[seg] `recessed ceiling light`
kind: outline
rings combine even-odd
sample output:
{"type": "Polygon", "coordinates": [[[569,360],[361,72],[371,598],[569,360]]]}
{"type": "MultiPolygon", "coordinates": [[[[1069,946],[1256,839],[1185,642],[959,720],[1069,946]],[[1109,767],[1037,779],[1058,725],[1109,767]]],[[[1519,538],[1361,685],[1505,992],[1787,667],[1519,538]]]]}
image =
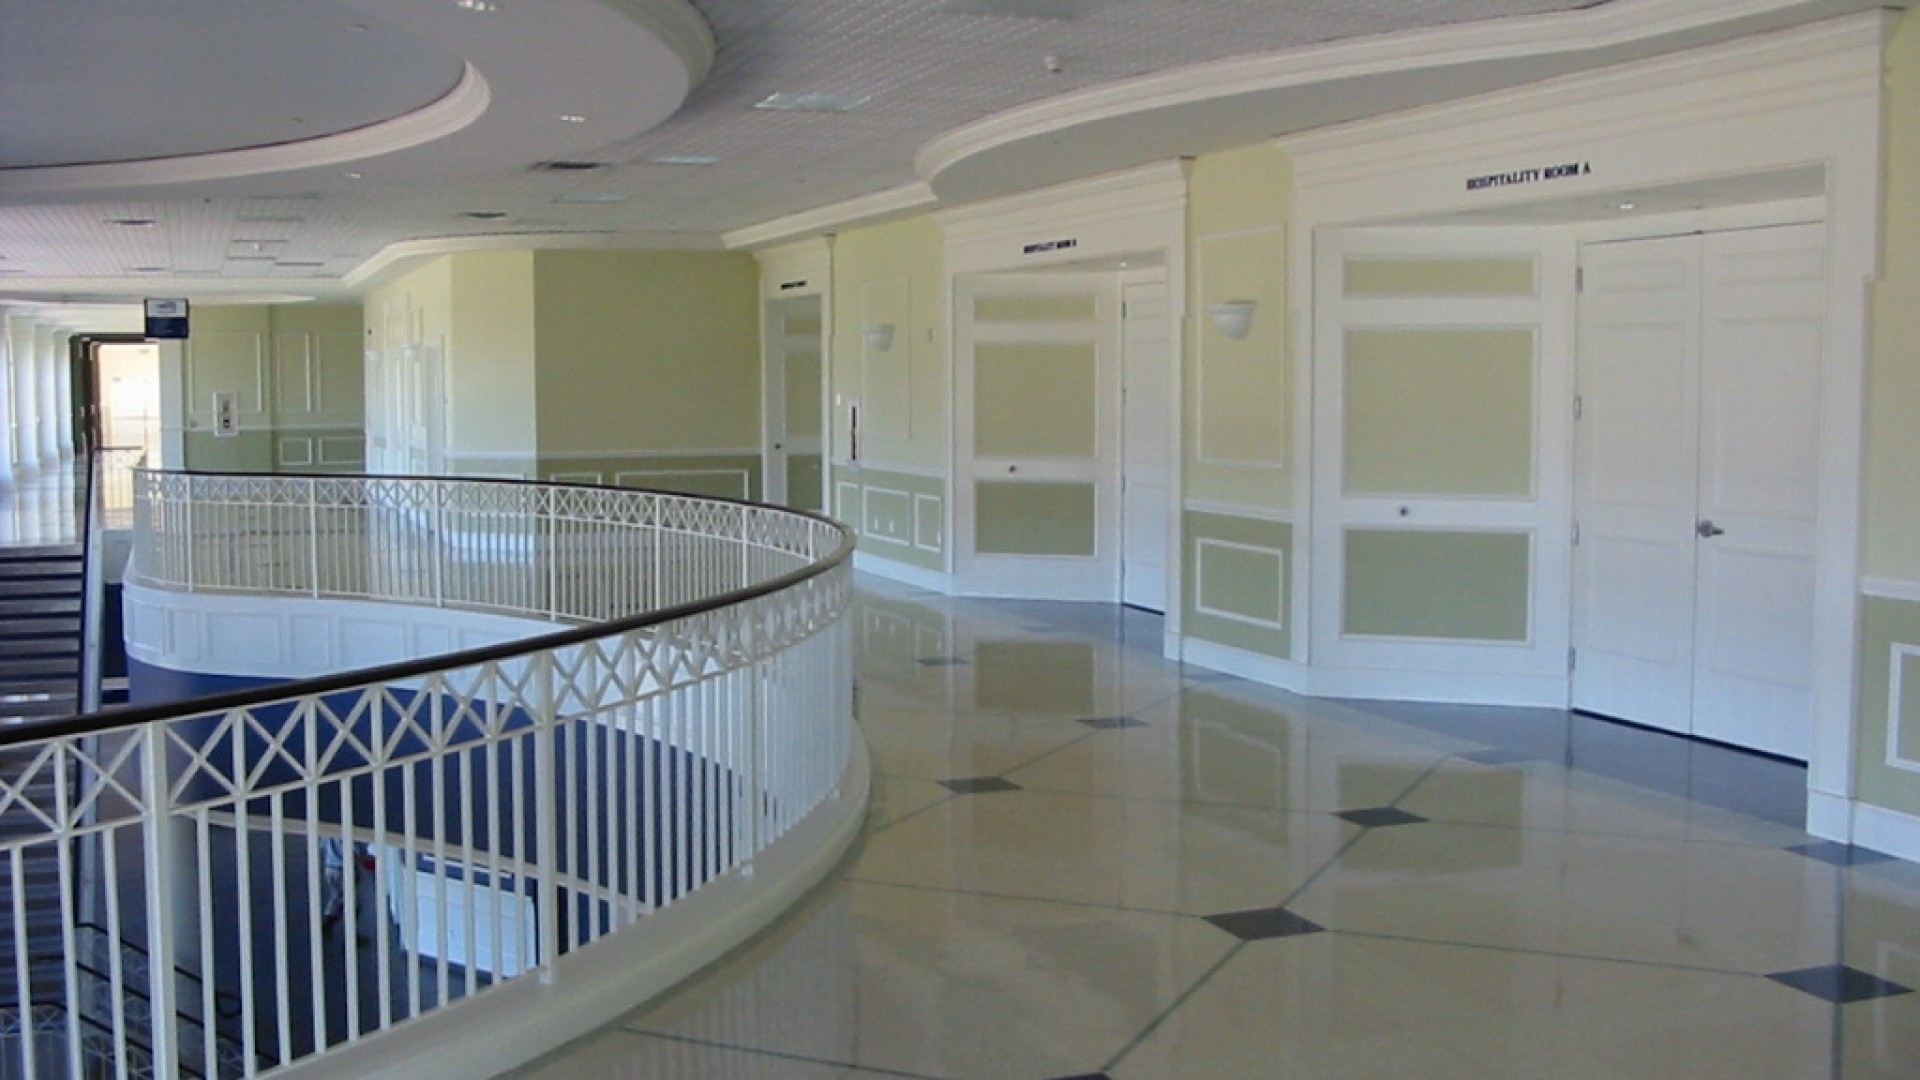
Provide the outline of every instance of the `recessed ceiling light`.
{"type": "Polygon", "coordinates": [[[464,211],[457,215],[461,217],[478,220],[496,220],[508,216],[506,212],[500,211],[464,211]]]}
{"type": "Polygon", "coordinates": [[[454,6],[461,10],[474,13],[490,13],[498,10],[498,5],[490,0],[454,0],[454,6]]]}
{"type": "Polygon", "coordinates": [[[702,166],[712,165],[718,162],[718,156],[686,154],[687,155],[663,155],[646,158],[649,163],[667,165],[702,166]]]}
{"type": "Polygon", "coordinates": [[[106,224],[123,227],[136,228],[148,228],[157,225],[156,219],[128,217],[130,218],[112,218],[104,220],[106,224]]]}
{"type": "Polygon", "coordinates": [[[344,177],[351,180],[358,180],[363,179],[363,175],[361,172],[353,171],[344,173],[344,177]]]}
{"type": "Polygon", "coordinates": [[[1637,204],[1630,201],[1624,201],[1616,203],[1616,209],[1625,212],[1635,210],[1637,204]]]}
{"type": "Polygon", "coordinates": [[[534,171],[547,172],[578,172],[593,171],[607,168],[607,164],[603,162],[578,160],[553,160],[534,163],[532,167],[534,171]]]}
{"type": "Polygon", "coordinates": [[[766,110],[838,113],[850,111],[870,101],[870,95],[857,96],[826,93],[801,93],[779,92],[768,96],[755,104],[753,108],[766,110]]]}
{"type": "Polygon", "coordinates": [[[586,117],[578,114],[561,114],[560,119],[565,122],[575,124],[581,124],[586,122],[586,117]]]}

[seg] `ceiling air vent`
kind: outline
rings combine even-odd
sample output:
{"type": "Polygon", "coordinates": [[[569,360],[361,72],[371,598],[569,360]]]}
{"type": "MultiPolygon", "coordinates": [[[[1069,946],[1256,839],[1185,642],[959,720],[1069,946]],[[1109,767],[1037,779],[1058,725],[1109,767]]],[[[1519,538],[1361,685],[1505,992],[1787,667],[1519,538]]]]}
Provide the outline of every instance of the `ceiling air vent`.
{"type": "Polygon", "coordinates": [[[571,160],[554,160],[535,163],[532,171],[541,172],[585,172],[603,169],[607,167],[606,163],[589,161],[571,160]]]}

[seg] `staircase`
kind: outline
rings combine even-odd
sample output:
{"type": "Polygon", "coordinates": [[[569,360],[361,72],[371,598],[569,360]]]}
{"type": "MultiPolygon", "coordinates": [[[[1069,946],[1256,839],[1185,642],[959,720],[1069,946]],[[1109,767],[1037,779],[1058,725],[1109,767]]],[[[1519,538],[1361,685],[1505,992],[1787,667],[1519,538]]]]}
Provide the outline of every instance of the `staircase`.
{"type": "Polygon", "coordinates": [[[83,553],[79,545],[0,548],[0,724],[13,724],[78,713],[82,649],[83,553]]]}
{"type": "MultiPolygon", "coordinates": [[[[79,693],[82,642],[83,558],[79,545],[0,548],[0,726],[24,725],[80,712],[79,693]]],[[[62,906],[57,863],[50,848],[35,846],[19,864],[20,881],[13,880],[14,866],[0,863],[0,898],[24,893],[28,949],[59,939],[66,914],[62,906]]],[[[37,747],[0,747],[0,780],[9,790],[9,809],[0,815],[0,834],[37,833],[41,827],[33,813],[12,800],[51,807],[56,798],[54,770],[42,767],[29,776],[37,747]]],[[[63,990],[57,966],[33,965],[30,989],[36,1001],[58,1003],[63,990]]],[[[0,969],[13,978],[16,932],[11,904],[0,915],[0,969]]],[[[14,987],[5,987],[5,1004],[14,1005],[14,987]]]]}

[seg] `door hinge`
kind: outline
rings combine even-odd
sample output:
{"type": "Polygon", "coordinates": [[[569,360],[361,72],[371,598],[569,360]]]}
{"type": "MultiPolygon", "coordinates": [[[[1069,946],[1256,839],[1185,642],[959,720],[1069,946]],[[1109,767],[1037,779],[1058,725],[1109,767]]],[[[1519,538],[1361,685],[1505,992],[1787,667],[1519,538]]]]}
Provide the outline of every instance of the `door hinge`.
{"type": "Polygon", "coordinates": [[[1584,267],[1576,267],[1576,292],[1584,292],[1584,267]]]}
{"type": "Polygon", "coordinates": [[[1577,647],[1569,646],[1567,653],[1567,668],[1569,672],[1575,671],[1577,666],[1577,647]]]}
{"type": "Polygon", "coordinates": [[[1577,520],[1572,523],[1572,546],[1578,547],[1581,540],[1581,529],[1580,524],[1577,520]]]}
{"type": "Polygon", "coordinates": [[[1576,394],[1573,399],[1573,405],[1572,412],[1573,418],[1576,422],[1583,419],[1584,411],[1584,399],[1582,395],[1576,394]]]}

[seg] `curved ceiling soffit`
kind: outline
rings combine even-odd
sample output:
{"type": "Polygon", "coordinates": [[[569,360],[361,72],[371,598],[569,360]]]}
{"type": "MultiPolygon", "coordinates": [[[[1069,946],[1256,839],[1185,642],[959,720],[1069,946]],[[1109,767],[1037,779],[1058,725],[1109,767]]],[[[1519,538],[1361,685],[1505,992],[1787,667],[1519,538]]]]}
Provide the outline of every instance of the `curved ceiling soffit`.
{"type": "Polygon", "coordinates": [[[1652,54],[1859,11],[1875,6],[1871,0],[1616,0],[1604,5],[1564,12],[1455,25],[1417,33],[1358,39],[1178,68],[1030,103],[945,132],[924,144],[915,157],[914,170],[944,204],[973,202],[1184,154],[1209,152],[1314,127],[1488,91],[1652,54]]]}
{"type": "Polygon", "coordinates": [[[478,33],[445,18],[445,3],[428,0],[339,0],[341,5],[408,30],[424,44],[462,58],[462,76],[445,95],[413,111],[347,131],[284,143],[131,161],[0,169],[0,195],[22,195],[114,190],[129,192],[165,188],[169,185],[273,176],[303,184],[316,171],[377,160],[393,169],[389,178],[413,180],[480,167],[510,168],[558,158],[654,127],[672,115],[711,69],[716,49],[710,26],[687,0],[546,0],[579,8],[584,19],[543,19],[544,27],[579,39],[555,45],[574,55],[598,57],[603,63],[576,65],[574,77],[558,76],[526,59],[548,53],[520,48],[517,33],[478,33]],[[507,133],[527,130],[528,116],[552,119],[576,111],[595,117],[586,124],[540,124],[534,130],[552,133],[517,139],[507,133]]]}

